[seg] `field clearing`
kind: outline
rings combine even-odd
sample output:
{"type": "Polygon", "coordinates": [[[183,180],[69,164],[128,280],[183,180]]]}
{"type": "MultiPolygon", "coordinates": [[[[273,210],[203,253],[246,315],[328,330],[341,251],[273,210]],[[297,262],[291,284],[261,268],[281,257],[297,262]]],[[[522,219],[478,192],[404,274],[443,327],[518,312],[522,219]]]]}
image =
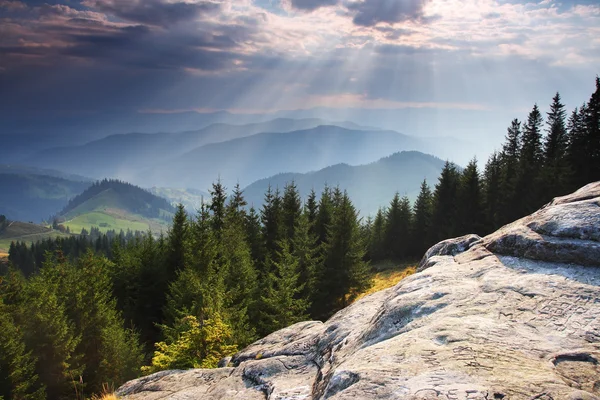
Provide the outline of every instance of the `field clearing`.
{"type": "Polygon", "coordinates": [[[110,230],[114,230],[118,233],[122,229],[125,233],[127,230],[147,232],[150,228],[154,233],[166,232],[168,228],[166,224],[152,220],[145,219],[140,216],[125,213],[120,210],[108,210],[106,211],[94,211],[80,215],[62,223],[65,227],[69,227],[70,231],[77,234],[84,228],[89,231],[90,227],[96,227],[102,232],[106,232],[110,230]]]}
{"type": "Polygon", "coordinates": [[[386,263],[373,266],[376,271],[372,276],[373,286],[368,290],[357,297],[357,300],[361,298],[374,293],[394,286],[400,282],[403,279],[415,273],[417,267],[416,263],[402,264],[399,265],[391,263],[386,263]]]}
{"type": "Polygon", "coordinates": [[[101,232],[105,232],[109,230],[114,230],[118,232],[121,230],[126,231],[129,229],[133,231],[147,231],[149,228],[149,224],[139,221],[134,221],[118,218],[114,216],[100,212],[95,211],[89,213],[83,214],[63,223],[64,226],[69,227],[70,231],[74,233],[80,233],[84,227],[88,232],[91,226],[98,227],[101,232]]]}
{"type": "Polygon", "coordinates": [[[0,238],[0,253],[7,253],[10,246],[11,242],[15,242],[19,241],[21,242],[25,242],[29,245],[31,242],[36,243],[36,242],[50,238],[65,237],[72,236],[68,234],[55,231],[48,231],[50,232],[30,234],[18,236],[6,237],[0,238]]]}

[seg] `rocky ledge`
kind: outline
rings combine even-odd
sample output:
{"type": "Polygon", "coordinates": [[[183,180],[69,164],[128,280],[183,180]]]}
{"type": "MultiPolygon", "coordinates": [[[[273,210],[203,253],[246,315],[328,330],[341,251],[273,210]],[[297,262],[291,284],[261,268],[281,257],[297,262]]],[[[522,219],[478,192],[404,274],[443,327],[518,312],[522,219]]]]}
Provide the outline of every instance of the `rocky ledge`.
{"type": "Polygon", "coordinates": [[[167,371],[129,382],[120,388],[117,394],[128,399],[511,399],[600,399],[600,186],[599,182],[586,186],[573,194],[556,199],[532,215],[515,222],[484,238],[473,235],[445,241],[431,248],[424,257],[417,273],[391,288],[369,296],[341,311],[326,322],[303,322],[274,333],[236,354],[225,368],[210,370],[167,371]]]}

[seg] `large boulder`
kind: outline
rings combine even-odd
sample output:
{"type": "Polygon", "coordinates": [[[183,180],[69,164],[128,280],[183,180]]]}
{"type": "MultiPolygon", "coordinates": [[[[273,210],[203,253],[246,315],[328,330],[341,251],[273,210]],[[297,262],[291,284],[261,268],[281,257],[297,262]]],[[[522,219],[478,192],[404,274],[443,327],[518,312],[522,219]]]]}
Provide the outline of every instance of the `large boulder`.
{"type": "Polygon", "coordinates": [[[510,399],[600,399],[600,183],[593,183],[571,195],[556,199],[536,213],[513,223],[484,238],[470,236],[444,242],[433,247],[421,263],[419,272],[391,288],[364,298],[338,313],[326,322],[303,322],[271,334],[235,355],[225,368],[211,370],[167,371],[127,383],[118,390],[118,395],[130,399],[510,399]]]}

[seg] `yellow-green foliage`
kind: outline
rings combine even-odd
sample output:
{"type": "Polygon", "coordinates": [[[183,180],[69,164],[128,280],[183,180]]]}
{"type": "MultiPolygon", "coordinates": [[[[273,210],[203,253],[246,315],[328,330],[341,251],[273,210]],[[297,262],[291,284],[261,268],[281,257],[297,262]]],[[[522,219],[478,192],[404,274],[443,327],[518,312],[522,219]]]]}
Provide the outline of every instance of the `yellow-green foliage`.
{"type": "Polygon", "coordinates": [[[398,283],[403,279],[415,273],[416,271],[416,266],[408,266],[401,269],[391,269],[378,272],[372,277],[372,282],[373,284],[370,289],[359,295],[356,300],[371,294],[394,286],[398,283]]]}
{"type": "Polygon", "coordinates": [[[178,339],[172,343],[160,342],[156,344],[157,349],[154,354],[151,366],[142,367],[142,373],[148,374],[169,369],[210,368],[216,368],[220,359],[233,354],[237,351],[237,347],[231,344],[232,330],[217,314],[201,322],[194,316],[187,316],[181,320],[182,326],[178,339]]]}

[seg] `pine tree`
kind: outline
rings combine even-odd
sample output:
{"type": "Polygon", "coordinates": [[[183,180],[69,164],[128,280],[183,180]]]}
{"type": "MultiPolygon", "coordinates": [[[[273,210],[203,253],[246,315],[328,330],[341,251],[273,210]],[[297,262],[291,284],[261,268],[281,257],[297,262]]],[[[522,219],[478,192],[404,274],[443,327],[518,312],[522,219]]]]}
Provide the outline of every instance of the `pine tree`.
{"type": "Polygon", "coordinates": [[[327,242],[328,229],[333,217],[334,209],[335,208],[333,203],[331,191],[328,186],[325,186],[319,201],[317,219],[316,217],[315,231],[317,235],[318,241],[320,245],[327,242]]]}
{"type": "Polygon", "coordinates": [[[369,242],[369,252],[371,256],[371,261],[380,261],[384,259],[386,255],[385,246],[385,240],[386,234],[385,228],[386,224],[385,219],[385,213],[386,213],[383,209],[379,208],[373,221],[371,232],[371,236],[369,242]]]}
{"type": "Polygon", "coordinates": [[[226,188],[222,184],[220,179],[215,183],[213,183],[212,188],[210,192],[211,198],[211,202],[209,208],[212,213],[212,219],[211,217],[213,232],[219,237],[224,227],[225,223],[226,206],[225,205],[227,198],[226,188]]]}
{"type": "Polygon", "coordinates": [[[286,239],[279,244],[281,249],[278,253],[277,258],[278,261],[274,262],[274,271],[269,274],[265,293],[261,297],[263,306],[261,311],[265,324],[263,327],[267,333],[280,329],[301,321],[308,319],[306,311],[308,307],[308,303],[306,299],[300,297],[299,294],[303,291],[305,284],[300,281],[299,259],[291,253],[290,246],[286,239]]]}
{"type": "Polygon", "coordinates": [[[589,165],[584,176],[585,177],[584,181],[588,183],[600,180],[600,77],[596,76],[596,89],[590,98],[585,109],[584,119],[588,148],[588,155],[589,165]]]}
{"type": "Polygon", "coordinates": [[[284,233],[282,219],[282,208],[280,195],[277,189],[274,193],[269,185],[265,198],[261,212],[261,219],[263,230],[263,239],[265,250],[265,258],[263,261],[263,268],[267,268],[269,262],[279,249],[278,246],[279,241],[283,238],[284,233]]]}
{"type": "Polygon", "coordinates": [[[396,260],[404,259],[408,255],[409,241],[411,227],[412,213],[409,201],[407,197],[400,198],[397,192],[391,202],[386,215],[385,232],[385,246],[388,256],[396,260]]]}
{"type": "Polygon", "coordinates": [[[543,154],[541,140],[541,128],[543,121],[542,116],[536,104],[530,113],[526,124],[524,128],[521,154],[520,161],[520,171],[517,187],[517,192],[519,196],[519,201],[518,214],[522,216],[531,213],[541,205],[539,186],[540,174],[543,158],[543,154]]]}
{"type": "Polygon", "coordinates": [[[188,232],[188,223],[187,216],[183,204],[178,204],[171,228],[168,235],[169,248],[168,249],[168,256],[167,277],[169,281],[175,277],[177,272],[183,269],[185,261],[186,243],[188,232]]]}
{"type": "Polygon", "coordinates": [[[80,375],[84,383],[86,392],[100,392],[105,382],[112,386],[118,386],[126,381],[136,377],[142,362],[142,355],[137,336],[130,330],[124,329],[124,322],[117,310],[115,301],[112,296],[112,287],[109,277],[109,272],[112,268],[107,259],[88,253],[80,259],[76,266],[64,263],[46,265],[43,275],[45,282],[57,283],[59,302],[64,304],[67,317],[73,323],[74,329],[81,338],[75,349],[75,353],[81,357],[85,367],[80,375]]]}
{"type": "Polygon", "coordinates": [[[309,226],[310,224],[311,233],[315,235],[317,234],[316,230],[317,218],[319,209],[317,199],[316,192],[312,188],[306,200],[305,209],[305,214],[307,215],[309,226]]]}
{"type": "Polygon", "coordinates": [[[566,155],[568,143],[567,142],[568,138],[565,123],[565,117],[566,113],[563,105],[560,100],[560,96],[558,92],[553,99],[549,113],[547,113],[547,134],[544,140],[543,147],[543,169],[541,179],[541,196],[543,201],[547,201],[556,196],[566,194],[567,186],[567,182],[569,175],[566,155]]]}
{"type": "Polygon", "coordinates": [[[293,246],[292,241],[295,235],[295,230],[302,211],[302,202],[295,183],[292,181],[285,186],[282,202],[282,220],[284,232],[284,237],[290,244],[292,253],[293,251],[293,246]]]}
{"type": "Polygon", "coordinates": [[[41,274],[35,275],[30,279],[24,288],[23,299],[19,307],[18,315],[26,346],[36,356],[37,360],[35,371],[39,378],[41,384],[45,386],[48,398],[55,399],[68,399],[73,397],[75,388],[82,389],[79,380],[84,370],[82,356],[75,352],[83,337],[77,334],[74,323],[70,321],[67,312],[67,307],[61,299],[60,293],[62,289],[56,276],[61,273],[58,264],[50,262],[47,267],[42,268],[41,274]]]}
{"type": "Polygon", "coordinates": [[[35,372],[36,359],[32,353],[27,350],[24,342],[23,333],[17,325],[10,307],[5,304],[0,295],[0,397],[9,400],[41,400],[46,398],[45,387],[40,385],[38,376],[35,372]]]}
{"type": "Polygon", "coordinates": [[[415,257],[422,257],[431,244],[428,237],[431,227],[431,223],[433,207],[433,199],[431,191],[425,179],[421,185],[420,191],[413,208],[414,220],[411,233],[412,239],[412,248],[411,255],[415,257]]]}
{"type": "Polygon", "coordinates": [[[568,121],[567,128],[568,144],[566,158],[571,170],[569,191],[573,191],[586,184],[586,173],[589,163],[588,158],[586,130],[584,121],[586,112],[586,103],[579,110],[575,108],[568,121]]]}
{"type": "Polygon", "coordinates": [[[264,259],[264,253],[265,251],[262,239],[261,232],[262,227],[261,226],[260,216],[252,206],[246,216],[245,221],[246,235],[251,252],[253,260],[256,266],[264,259]]]}
{"type": "Polygon", "coordinates": [[[494,225],[511,221],[517,218],[518,203],[519,201],[517,190],[518,179],[519,175],[519,163],[521,154],[522,140],[521,123],[518,119],[514,119],[507,131],[502,152],[495,156],[499,168],[498,183],[499,186],[495,188],[499,197],[495,199],[491,199],[497,206],[494,225]]]}
{"type": "Polygon", "coordinates": [[[501,200],[502,196],[501,188],[502,176],[502,172],[501,157],[495,152],[489,157],[484,171],[483,188],[483,196],[485,220],[485,229],[486,233],[492,232],[501,226],[504,220],[502,216],[507,213],[501,200]]]}
{"type": "Polygon", "coordinates": [[[305,299],[308,304],[312,291],[315,285],[314,278],[320,262],[316,235],[312,231],[308,211],[301,215],[298,223],[293,241],[294,245],[294,251],[293,255],[296,259],[298,263],[299,283],[303,284],[303,288],[298,292],[297,299],[305,299]]]}
{"type": "Polygon", "coordinates": [[[433,207],[432,221],[430,235],[430,241],[434,243],[450,238],[455,237],[457,232],[457,224],[458,190],[460,179],[460,175],[454,163],[446,162],[434,191],[433,199],[434,209],[433,207]]]}
{"type": "Polygon", "coordinates": [[[484,229],[484,217],[482,191],[481,182],[476,159],[473,159],[462,172],[457,195],[458,199],[457,210],[457,235],[463,235],[471,233],[483,234],[484,229]]]}
{"type": "Polygon", "coordinates": [[[339,205],[335,210],[324,249],[323,267],[317,276],[318,288],[313,299],[312,315],[318,318],[326,318],[336,311],[348,305],[353,299],[357,295],[370,287],[371,283],[369,276],[369,266],[364,260],[365,244],[361,242],[357,213],[347,194],[344,192],[339,201],[339,205]]]}
{"type": "Polygon", "coordinates": [[[256,300],[258,287],[257,275],[245,234],[243,222],[236,219],[234,215],[227,215],[220,246],[222,255],[220,269],[224,275],[227,313],[223,316],[233,330],[234,341],[241,346],[246,346],[256,339],[255,327],[251,323],[251,317],[257,316],[257,304],[256,300]]]}

